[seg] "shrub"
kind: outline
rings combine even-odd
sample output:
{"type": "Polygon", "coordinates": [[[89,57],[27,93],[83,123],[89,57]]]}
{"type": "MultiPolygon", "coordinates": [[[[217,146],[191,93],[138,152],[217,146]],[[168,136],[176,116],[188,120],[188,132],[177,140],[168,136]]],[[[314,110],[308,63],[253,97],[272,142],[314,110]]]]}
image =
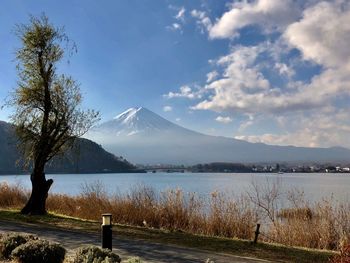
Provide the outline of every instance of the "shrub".
{"type": "Polygon", "coordinates": [[[32,235],[25,235],[14,233],[9,233],[11,234],[6,234],[1,236],[0,243],[0,258],[7,259],[9,259],[12,251],[19,246],[23,244],[24,244],[30,240],[34,240],[38,238],[37,237],[32,235]]]}
{"type": "Polygon", "coordinates": [[[32,263],[36,262],[45,263],[62,263],[64,259],[66,251],[62,246],[56,243],[51,243],[45,240],[31,240],[26,243],[19,246],[12,251],[11,257],[15,258],[19,263],[32,263]]]}
{"type": "Polygon", "coordinates": [[[75,256],[73,260],[73,263],[117,263],[121,262],[121,261],[120,257],[116,254],[107,249],[102,249],[98,247],[94,246],[84,246],[86,247],[79,248],[77,251],[75,256]]]}

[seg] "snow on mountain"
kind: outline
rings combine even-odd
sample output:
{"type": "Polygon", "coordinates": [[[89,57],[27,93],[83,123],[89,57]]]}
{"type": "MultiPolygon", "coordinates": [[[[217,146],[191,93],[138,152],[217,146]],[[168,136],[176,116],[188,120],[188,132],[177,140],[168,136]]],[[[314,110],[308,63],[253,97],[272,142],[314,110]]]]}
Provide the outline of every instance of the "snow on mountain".
{"type": "Polygon", "coordinates": [[[140,133],[143,134],[152,134],[162,132],[171,132],[176,131],[191,132],[169,121],[154,113],[146,108],[142,107],[137,108],[131,108],[118,115],[111,120],[104,123],[98,126],[94,127],[93,131],[102,132],[112,134],[116,136],[132,136],[140,133]]]}
{"type": "Polygon", "coordinates": [[[213,162],[300,162],[321,161],[325,162],[330,161],[350,161],[350,150],[343,148],[313,148],[286,146],[276,146],[259,143],[251,143],[244,141],[231,138],[212,136],[206,135],[184,128],[169,121],[142,106],[137,108],[131,108],[113,118],[113,119],[93,128],[87,137],[101,144],[105,148],[113,153],[120,154],[135,163],[146,164],[191,164],[213,162]]]}

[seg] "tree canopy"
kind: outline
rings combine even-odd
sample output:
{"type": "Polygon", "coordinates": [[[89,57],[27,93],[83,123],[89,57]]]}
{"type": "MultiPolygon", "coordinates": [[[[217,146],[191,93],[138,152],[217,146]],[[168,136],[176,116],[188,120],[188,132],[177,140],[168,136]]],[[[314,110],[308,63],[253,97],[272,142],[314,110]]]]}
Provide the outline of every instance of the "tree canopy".
{"type": "Polygon", "coordinates": [[[17,25],[16,32],[22,44],[16,51],[17,67],[19,79],[17,87],[12,94],[9,104],[15,108],[15,113],[10,117],[15,125],[21,149],[27,162],[33,164],[33,172],[31,177],[34,189],[34,181],[46,182],[44,172],[45,164],[56,155],[62,153],[71,146],[75,138],[82,136],[98,119],[99,113],[93,110],[84,110],[80,108],[82,97],[79,86],[73,78],[67,75],[58,73],[57,67],[65,56],[73,54],[76,49],[65,33],[63,28],[57,28],[50,24],[46,15],[38,17],[31,16],[29,24],[17,25]]]}

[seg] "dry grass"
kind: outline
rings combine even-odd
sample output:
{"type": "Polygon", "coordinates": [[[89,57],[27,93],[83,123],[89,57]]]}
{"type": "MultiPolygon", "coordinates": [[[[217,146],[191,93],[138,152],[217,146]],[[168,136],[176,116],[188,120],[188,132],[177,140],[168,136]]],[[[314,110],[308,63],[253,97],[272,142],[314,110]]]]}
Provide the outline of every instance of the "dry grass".
{"type": "Polygon", "coordinates": [[[340,251],[340,255],[337,255],[332,258],[330,262],[331,263],[350,263],[350,245],[345,246],[341,247],[340,251]]]}
{"type": "Polygon", "coordinates": [[[350,241],[350,204],[340,204],[336,205],[332,202],[328,200],[324,200],[316,203],[314,205],[305,207],[297,207],[284,210],[280,213],[281,218],[270,231],[270,235],[276,242],[284,244],[314,248],[338,250],[342,243],[350,241]]]}
{"type": "Polygon", "coordinates": [[[0,207],[3,208],[18,208],[24,205],[24,204],[29,197],[29,196],[28,192],[23,189],[20,185],[9,185],[6,183],[0,183],[0,207]]]}
{"type": "MultiPolygon", "coordinates": [[[[115,223],[161,229],[176,232],[183,232],[211,236],[247,239],[253,238],[256,223],[263,222],[261,240],[293,246],[299,246],[311,248],[339,250],[343,245],[348,243],[350,239],[350,204],[337,204],[331,200],[326,200],[313,204],[309,204],[302,199],[300,194],[294,193],[294,197],[290,199],[290,205],[288,209],[280,209],[277,204],[278,195],[275,187],[270,188],[271,192],[265,189],[263,193],[259,193],[259,189],[249,195],[233,199],[221,193],[215,192],[205,199],[191,193],[187,194],[178,189],[159,193],[151,188],[143,186],[135,187],[129,194],[109,196],[100,183],[84,186],[80,195],[74,196],[51,194],[47,201],[47,208],[52,212],[85,219],[100,220],[101,213],[112,212],[115,223]]],[[[0,208],[21,207],[29,196],[20,186],[9,186],[5,184],[0,184],[0,208]]]]}
{"type": "Polygon", "coordinates": [[[99,220],[101,214],[107,211],[112,213],[114,221],[118,223],[139,226],[143,226],[174,231],[182,231],[195,234],[199,234],[213,236],[234,237],[249,239],[253,236],[251,230],[254,225],[254,216],[247,200],[232,201],[228,202],[223,195],[213,193],[210,202],[210,211],[205,211],[204,201],[194,194],[184,194],[180,189],[165,191],[167,192],[157,193],[151,188],[143,186],[136,187],[128,195],[118,195],[110,196],[97,184],[93,186],[85,186],[82,193],[78,196],[72,197],[65,195],[50,195],[47,202],[48,210],[58,213],[86,219],[99,220]]]}

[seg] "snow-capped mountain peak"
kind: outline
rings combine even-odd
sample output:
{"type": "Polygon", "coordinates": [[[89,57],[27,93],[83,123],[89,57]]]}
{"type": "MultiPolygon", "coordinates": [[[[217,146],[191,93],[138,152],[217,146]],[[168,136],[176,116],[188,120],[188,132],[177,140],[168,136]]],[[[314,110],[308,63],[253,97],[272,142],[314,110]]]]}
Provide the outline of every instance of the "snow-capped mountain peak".
{"type": "Polygon", "coordinates": [[[111,120],[101,124],[102,125],[96,126],[94,130],[102,131],[107,133],[111,133],[118,136],[124,135],[129,136],[135,135],[141,133],[153,133],[161,131],[165,131],[183,129],[185,129],[172,123],[155,113],[151,111],[144,107],[134,107],[128,109],[115,117],[111,120]]]}
{"type": "Polygon", "coordinates": [[[132,107],[134,108],[130,108],[123,112],[119,114],[115,117],[112,119],[119,120],[126,120],[126,122],[129,118],[130,119],[134,116],[140,111],[143,110],[143,107],[132,107]]]}

